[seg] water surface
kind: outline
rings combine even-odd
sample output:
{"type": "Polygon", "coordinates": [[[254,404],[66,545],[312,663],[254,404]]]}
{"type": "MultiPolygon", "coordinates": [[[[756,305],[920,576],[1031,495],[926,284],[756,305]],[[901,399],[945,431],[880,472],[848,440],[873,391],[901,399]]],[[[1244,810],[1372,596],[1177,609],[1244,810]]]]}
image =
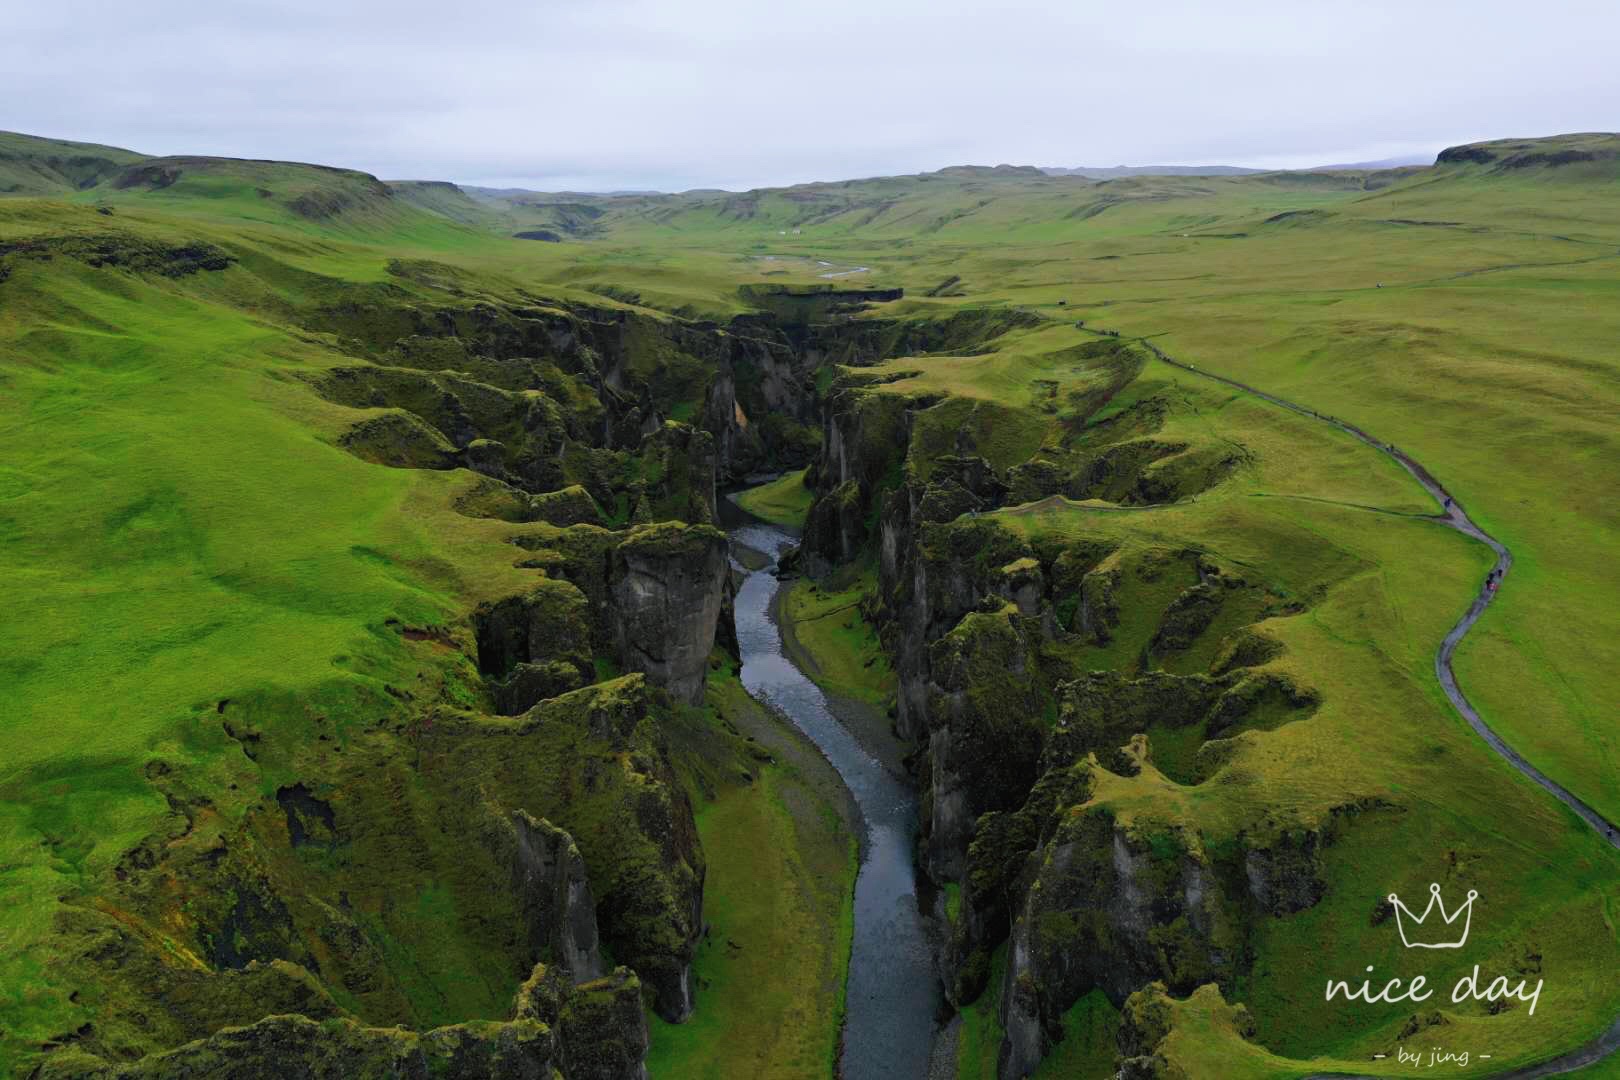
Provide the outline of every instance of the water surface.
{"type": "Polygon", "coordinates": [[[772,567],[748,574],[735,601],[735,616],[742,661],[741,680],[751,695],[783,713],[821,749],[849,787],[862,815],[865,837],[855,892],[853,936],[841,1061],[844,1080],[922,1080],[926,1075],[941,996],[918,894],[912,855],[918,820],[915,792],[864,749],[833,713],[823,693],[784,653],[780,632],[769,611],[779,583],[772,572],[777,558],[795,541],[786,533],[769,525],[750,523],[731,529],[733,538],[771,557],[772,567]]]}

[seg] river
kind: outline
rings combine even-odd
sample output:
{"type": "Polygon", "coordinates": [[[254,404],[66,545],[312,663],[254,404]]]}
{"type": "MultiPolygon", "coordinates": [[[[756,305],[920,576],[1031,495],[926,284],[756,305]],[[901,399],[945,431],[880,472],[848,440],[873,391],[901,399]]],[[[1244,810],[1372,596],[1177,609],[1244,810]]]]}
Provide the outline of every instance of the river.
{"type": "Polygon", "coordinates": [[[748,573],[735,600],[735,619],[742,659],[741,680],[750,694],[781,712],[821,749],[852,792],[866,830],[855,889],[854,920],[841,1059],[844,1080],[923,1080],[927,1075],[941,995],[924,916],[920,908],[912,853],[919,823],[915,791],[866,750],[835,716],[824,693],[785,654],[780,630],[771,616],[771,603],[780,585],[773,572],[777,558],[796,542],[786,531],[751,521],[731,528],[731,538],[770,557],[770,567],[748,573]]]}

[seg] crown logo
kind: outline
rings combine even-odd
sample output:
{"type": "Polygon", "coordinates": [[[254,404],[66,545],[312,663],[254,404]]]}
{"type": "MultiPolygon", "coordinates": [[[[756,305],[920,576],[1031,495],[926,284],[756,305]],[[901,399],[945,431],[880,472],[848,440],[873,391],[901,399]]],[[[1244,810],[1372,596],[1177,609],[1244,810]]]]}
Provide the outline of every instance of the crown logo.
{"type": "MultiPolygon", "coordinates": [[[[1394,910],[1397,925],[1403,944],[1409,948],[1449,949],[1462,947],[1466,942],[1470,928],[1473,905],[1479,894],[1476,890],[1470,890],[1464,903],[1448,914],[1441,899],[1441,887],[1437,882],[1430,885],[1430,903],[1421,915],[1414,915],[1393,892],[1387,897],[1394,910]],[[1462,919],[1461,931],[1453,940],[1414,941],[1417,926],[1421,926],[1437,910],[1446,930],[1454,929],[1458,920],[1462,919]],[[1408,927],[1413,927],[1413,933],[1409,935],[1408,927]]],[[[1441,929],[1436,925],[1430,928],[1433,932],[1441,929]]]]}

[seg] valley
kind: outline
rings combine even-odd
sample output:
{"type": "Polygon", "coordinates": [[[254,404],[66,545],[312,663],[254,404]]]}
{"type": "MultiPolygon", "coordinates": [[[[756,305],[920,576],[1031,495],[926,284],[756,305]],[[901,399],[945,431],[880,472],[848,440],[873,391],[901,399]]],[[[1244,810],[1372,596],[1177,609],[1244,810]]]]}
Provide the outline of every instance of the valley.
{"type": "Polygon", "coordinates": [[[1099,177],[980,167],[733,193],[553,195],[383,180],[330,166],[139,153],[3,133],[0,149],[0,563],[11,590],[0,648],[0,1074],[46,1078],[313,1075],[551,1076],[1286,1077],[1407,1075],[1413,1048],[1476,1076],[1608,1075],[1620,1011],[1620,750],[1611,709],[1620,662],[1620,520],[1607,490],[1620,469],[1620,136],[1576,135],[1456,146],[1424,168],[1099,177]],[[1425,896],[1477,895],[1463,947],[1407,950],[1388,896],[1425,896]],[[1443,988],[1432,1001],[1332,999],[1322,985],[1373,970],[1443,988]],[[1541,988],[1537,999],[1440,999],[1472,969],[1541,988]]]}

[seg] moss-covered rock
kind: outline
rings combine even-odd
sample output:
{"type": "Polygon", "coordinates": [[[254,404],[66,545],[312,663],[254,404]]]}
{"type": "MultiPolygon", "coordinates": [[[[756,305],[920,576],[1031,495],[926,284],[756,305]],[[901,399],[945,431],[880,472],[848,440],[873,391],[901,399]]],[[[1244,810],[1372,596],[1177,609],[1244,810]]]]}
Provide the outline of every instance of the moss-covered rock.
{"type": "Polygon", "coordinates": [[[727,542],[724,534],[711,527],[667,523],[631,529],[613,551],[611,591],[617,655],[622,668],[642,672],[677,699],[694,704],[701,701],[709,654],[713,648],[727,585],[727,542]]]}
{"type": "Polygon", "coordinates": [[[398,468],[447,470],[458,467],[459,461],[455,448],[439,432],[410,413],[402,411],[392,411],[357,422],[339,440],[339,444],[367,462],[398,468]]]}
{"type": "Polygon", "coordinates": [[[32,1075],[33,1080],[186,1080],[203,1077],[245,1080],[298,1077],[308,1080],[598,1080],[646,1080],[645,1057],[649,1043],[639,980],[623,966],[609,975],[577,984],[543,963],[536,966],[516,994],[509,1021],[471,1021],[425,1031],[367,1026],[347,1017],[316,1019],[300,1014],[271,1015],[249,1025],[223,1028],[207,1037],[127,1063],[112,1063],[81,1050],[70,1049],[47,1056],[32,1075]]]}
{"type": "Polygon", "coordinates": [[[1178,828],[1151,831],[1128,829],[1117,823],[1108,808],[1094,805],[1065,813],[1035,857],[1034,876],[1012,930],[1002,1007],[1005,1036],[1001,1054],[1001,1075],[1023,1076],[1034,1069],[1061,1031],[1061,1014],[1088,992],[1100,988],[1115,1002],[1123,1003],[1134,990],[1154,978],[1186,990],[1214,978],[1229,978],[1231,958],[1224,945],[1232,932],[1209,864],[1194,833],[1178,828]]]}
{"type": "Polygon", "coordinates": [[[485,791],[505,793],[500,800],[566,827],[586,861],[602,940],[614,958],[632,968],[650,988],[657,1011],[671,1021],[684,1020],[693,1007],[689,964],[701,929],[703,858],[688,798],[671,765],[661,734],[656,694],[640,674],[589,687],[543,702],[520,719],[504,723],[472,723],[459,728],[452,757],[457,775],[481,776],[485,791]]]}
{"type": "Polygon", "coordinates": [[[1044,726],[1041,687],[1028,635],[1039,630],[1024,627],[1015,607],[995,613],[968,613],[952,631],[931,645],[929,659],[931,679],[928,704],[930,778],[924,841],[927,871],[937,881],[955,880],[963,871],[974,823],[984,812],[1016,808],[1035,780],[1044,726]]]}
{"type": "Polygon", "coordinates": [[[561,527],[579,524],[602,524],[604,519],[599,506],[582,485],[574,484],[557,490],[532,496],[528,504],[530,516],[520,520],[537,520],[561,527]]]}
{"type": "Polygon", "coordinates": [[[642,1004],[642,987],[634,972],[621,966],[606,977],[576,987],[565,999],[559,1022],[563,1054],[562,1071],[567,1080],[645,1080],[647,1074],[644,1065],[650,1038],[642,1004]]]}
{"type": "Polygon", "coordinates": [[[367,1027],[348,1019],[317,1021],[298,1015],[271,1016],[245,1027],[226,1028],[207,1038],[124,1065],[112,1065],[85,1057],[48,1060],[35,1075],[38,1080],[186,1080],[205,1077],[223,1080],[268,1080],[272,1077],[298,1076],[315,1080],[423,1080],[430,1077],[448,1080],[553,1080],[558,1062],[555,1034],[547,1026],[530,1021],[478,1022],[449,1026],[418,1034],[404,1029],[367,1027]]]}
{"type": "Polygon", "coordinates": [[[570,834],[543,819],[536,819],[520,808],[494,824],[489,837],[497,859],[511,865],[513,886],[521,919],[527,924],[530,953],[552,964],[579,983],[601,977],[602,969],[594,900],[583,859],[570,834]]]}
{"type": "Polygon", "coordinates": [[[885,492],[896,489],[904,479],[904,465],[910,430],[910,409],[927,403],[904,395],[870,391],[851,378],[836,383],[824,403],[823,457],[813,475],[818,496],[810,511],[804,536],[805,551],[835,561],[849,561],[877,534],[877,511],[885,492]]]}
{"type": "Polygon", "coordinates": [[[480,606],[473,614],[479,668],[486,678],[498,712],[513,715],[527,710],[540,700],[573,690],[592,679],[594,666],[589,646],[591,639],[586,597],[575,585],[563,580],[544,580],[527,594],[480,606]]]}
{"type": "Polygon", "coordinates": [[[641,481],[641,496],[635,510],[651,521],[679,520],[695,524],[712,524],[717,520],[716,497],[717,460],[714,437],[709,433],[686,424],[667,421],[643,439],[637,453],[637,479],[641,481]]]}

